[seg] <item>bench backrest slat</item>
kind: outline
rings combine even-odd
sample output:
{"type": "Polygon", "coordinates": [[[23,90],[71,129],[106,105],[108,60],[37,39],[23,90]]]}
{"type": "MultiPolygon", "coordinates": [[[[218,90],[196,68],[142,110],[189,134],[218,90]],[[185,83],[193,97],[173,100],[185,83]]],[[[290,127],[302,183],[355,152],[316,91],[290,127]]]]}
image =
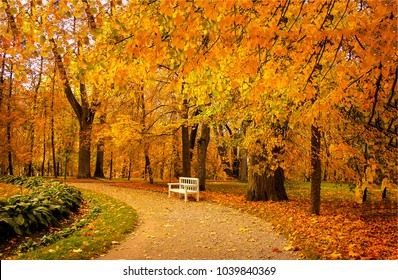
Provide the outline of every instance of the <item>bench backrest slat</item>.
{"type": "Polygon", "coordinates": [[[184,184],[190,184],[194,186],[198,186],[199,184],[199,180],[198,178],[184,177],[180,177],[179,179],[179,183],[184,184]]]}

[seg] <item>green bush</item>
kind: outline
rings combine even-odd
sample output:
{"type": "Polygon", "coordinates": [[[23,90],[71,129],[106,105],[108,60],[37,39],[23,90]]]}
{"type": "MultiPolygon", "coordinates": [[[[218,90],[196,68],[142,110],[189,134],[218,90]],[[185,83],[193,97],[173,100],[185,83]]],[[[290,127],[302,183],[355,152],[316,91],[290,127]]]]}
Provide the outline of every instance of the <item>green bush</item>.
{"type": "Polygon", "coordinates": [[[23,195],[17,195],[12,197],[5,201],[0,201],[0,238],[7,239],[16,235],[23,236],[51,226],[60,226],[60,221],[69,217],[71,213],[77,211],[83,201],[83,197],[80,191],[73,187],[62,184],[58,182],[48,181],[44,181],[43,178],[37,178],[15,177],[7,176],[7,178],[0,178],[0,182],[11,183],[20,186],[24,186],[30,188],[29,194],[23,195]]]}

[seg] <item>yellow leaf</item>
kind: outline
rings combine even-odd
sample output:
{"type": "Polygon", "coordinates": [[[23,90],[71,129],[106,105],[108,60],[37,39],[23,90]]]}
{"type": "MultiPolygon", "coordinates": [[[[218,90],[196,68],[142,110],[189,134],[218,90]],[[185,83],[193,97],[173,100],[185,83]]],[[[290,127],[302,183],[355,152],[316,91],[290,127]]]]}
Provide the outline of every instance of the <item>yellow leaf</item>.
{"type": "Polygon", "coordinates": [[[333,252],[335,253],[330,254],[330,259],[334,260],[338,260],[341,259],[342,255],[339,253],[333,252]]]}
{"type": "Polygon", "coordinates": [[[291,245],[286,246],[284,247],[284,251],[289,251],[293,249],[291,245]]]}
{"type": "Polygon", "coordinates": [[[349,252],[349,257],[354,258],[355,258],[355,259],[360,257],[360,254],[356,253],[352,251],[349,252]]]}

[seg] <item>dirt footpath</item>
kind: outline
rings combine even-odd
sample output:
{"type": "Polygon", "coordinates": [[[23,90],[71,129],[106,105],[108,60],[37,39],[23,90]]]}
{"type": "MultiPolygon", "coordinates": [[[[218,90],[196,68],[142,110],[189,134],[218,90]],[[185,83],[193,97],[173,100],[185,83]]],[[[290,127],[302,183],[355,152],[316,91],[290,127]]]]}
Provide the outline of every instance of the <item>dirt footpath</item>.
{"type": "Polygon", "coordinates": [[[288,260],[300,259],[299,255],[295,252],[283,250],[288,244],[284,238],[275,233],[271,226],[262,220],[249,214],[224,206],[202,201],[190,201],[186,203],[175,194],[170,199],[163,193],[96,183],[73,183],[74,186],[100,192],[118,199],[132,206],[137,211],[139,218],[139,225],[125,240],[116,245],[105,255],[98,259],[116,260],[120,259],[131,260],[257,260],[267,259],[288,260]]]}

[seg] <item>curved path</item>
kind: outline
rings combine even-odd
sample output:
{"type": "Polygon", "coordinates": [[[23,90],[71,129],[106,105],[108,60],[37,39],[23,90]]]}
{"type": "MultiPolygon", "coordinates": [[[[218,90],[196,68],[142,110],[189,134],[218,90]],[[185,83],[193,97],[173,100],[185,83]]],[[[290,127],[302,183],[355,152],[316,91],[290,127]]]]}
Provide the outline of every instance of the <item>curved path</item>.
{"type": "Polygon", "coordinates": [[[76,187],[83,188],[103,193],[118,199],[132,206],[137,212],[139,219],[139,226],[123,241],[114,247],[105,255],[98,259],[112,259],[143,260],[147,259],[160,260],[228,260],[279,259],[283,260],[294,259],[299,259],[299,255],[295,252],[282,250],[288,244],[282,236],[276,234],[270,225],[258,218],[235,209],[220,205],[203,201],[189,201],[185,203],[183,199],[179,199],[176,194],[170,199],[163,193],[96,183],[73,183],[76,187]]]}

